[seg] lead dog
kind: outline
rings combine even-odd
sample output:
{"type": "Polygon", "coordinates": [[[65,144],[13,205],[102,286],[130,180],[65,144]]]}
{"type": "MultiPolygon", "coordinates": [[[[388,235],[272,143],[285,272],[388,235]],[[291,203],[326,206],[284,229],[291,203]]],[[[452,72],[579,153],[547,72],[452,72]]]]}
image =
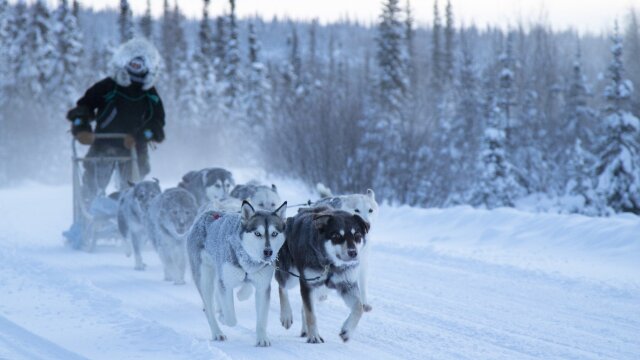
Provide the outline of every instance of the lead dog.
{"type": "Polygon", "coordinates": [[[256,326],[257,346],[271,346],[266,330],[269,305],[271,280],[275,270],[276,255],[285,241],[285,228],[286,202],[273,212],[254,209],[251,204],[245,201],[239,214],[210,211],[203,213],[192,227],[187,240],[187,246],[193,278],[203,301],[206,315],[212,334],[213,340],[221,341],[226,339],[215,318],[215,302],[219,305],[222,312],[221,321],[228,326],[235,326],[237,322],[234,307],[233,289],[248,281],[255,287],[257,324],[256,326]]]}
{"type": "MultiPolygon", "coordinates": [[[[353,194],[334,196],[329,189],[322,184],[318,184],[317,189],[323,198],[315,203],[313,207],[329,206],[335,209],[343,210],[355,214],[360,215],[367,223],[372,224],[378,212],[378,205],[375,199],[375,192],[369,188],[365,194],[353,194]]],[[[367,277],[369,250],[370,246],[364,246],[360,254],[361,264],[358,279],[360,294],[363,304],[364,311],[371,311],[372,307],[368,300],[367,291],[367,277]]]]}
{"type": "Polygon", "coordinates": [[[309,343],[325,342],[319,334],[314,309],[314,292],[324,287],[336,289],[351,311],[349,316],[343,324],[339,335],[345,343],[353,333],[364,311],[360,296],[357,277],[359,270],[359,252],[366,243],[366,235],[369,229],[369,224],[359,216],[346,212],[325,207],[301,210],[295,217],[287,219],[286,242],[278,254],[276,279],[279,285],[279,290],[281,313],[281,324],[288,329],[292,323],[292,312],[288,296],[287,289],[299,283],[303,303],[301,336],[306,336],[309,343]]]}
{"type": "Polygon", "coordinates": [[[150,202],[147,226],[149,236],[164,268],[164,280],[174,282],[177,286],[185,283],[184,278],[186,267],[186,236],[197,214],[197,206],[194,197],[187,191],[181,188],[172,188],[166,190],[150,202]]]}
{"type": "Polygon", "coordinates": [[[132,247],[134,253],[135,265],[134,270],[144,270],[146,266],[143,262],[141,255],[141,248],[148,236],[146,225],[149,205],[152,200],[161,193],[159,183],[156,179],[155,181],[143,181],[136,184],[124,191],[120,197],[119,202],[117,216],[118,227],[121,234],[127,243],[127,256],[130,256],[132,247]]]}

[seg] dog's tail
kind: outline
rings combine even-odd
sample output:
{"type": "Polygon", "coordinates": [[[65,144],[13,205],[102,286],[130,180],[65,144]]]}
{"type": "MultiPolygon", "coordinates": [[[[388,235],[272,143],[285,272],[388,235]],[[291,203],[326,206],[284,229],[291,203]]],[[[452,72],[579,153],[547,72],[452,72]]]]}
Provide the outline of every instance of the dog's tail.
{"type": "Polygon", "coordinates": [[[322,183],[317,183],[316,186],[316,190],[319,194],[321,198],[329,198],[334,196],[330,188],[329,188],[322,183]]]}

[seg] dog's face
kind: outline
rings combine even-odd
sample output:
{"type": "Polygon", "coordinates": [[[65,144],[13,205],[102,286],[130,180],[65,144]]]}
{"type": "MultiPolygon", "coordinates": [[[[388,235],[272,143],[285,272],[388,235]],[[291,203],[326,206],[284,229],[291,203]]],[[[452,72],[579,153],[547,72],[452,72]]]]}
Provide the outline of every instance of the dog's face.
{"type": "Polygon", "coordinates": [[[203,177],[202,181],[204,186],[207,197],[210,201],[218,200],[226,198],[234,185],[234,181],[231,174],[226,170],[218,168],[213,168],[203,172],[203,177]]]}
{"type": "Polygon", "coordinates": [[[343,211],[330,211],[314,215],[314,224],[324,245],[325,250],[332,263],[336,266],[354,265],[359,262],[359,253],[365,242],[365,237],[369,230],[369,223],[357,214],[353,214],[343,211]]]}
{"type": "Polygon", "coordinates": [[[197,214],[197,206],[194,198],[186,191],[172,192],[166,202],[167,206],[165,207],[162,221],[172,225],[178,235],[183,235],[189,230],[197,214]]]}
{"type": "Polygon", "coordinates": [[[143,181],[134,185],[133,190],[133,196],[135,201],[139,203],[141,208],[146,211],[151,201],[162,192],[161,191],[158,181],[143,181]]]}
{"type": "Polygon", "coordinates": [[[259,210],[273,211],[281,204],[279,195],[278,195],[276,186],[273,184],[271,188],[261,186],[257,188],[255,194],[250,198],[250,202],[255,205],[259,210]]]}
{"type": "Polygon", "coordinates": [[[285,239],[285,227],[287,202],[285,202],[273,212],[259,210],[257,212],[249,202],[244,201],[242,207],[242,229],[241,244],[244,249],[254,261],[269,263],[274,263],[278,252],[284,243],[285,239]]]}
{"type": "Polygon", "coordinates": [[[366,194],[359,194],[347,195],[339,197],[341,204],[338,208],[342,210],[347,211],[353,214],[357,214],[370,224],[374,221],[378,211],[378,205],[375,199],[375,194],[372,189],[368,189],[366,194]]]}

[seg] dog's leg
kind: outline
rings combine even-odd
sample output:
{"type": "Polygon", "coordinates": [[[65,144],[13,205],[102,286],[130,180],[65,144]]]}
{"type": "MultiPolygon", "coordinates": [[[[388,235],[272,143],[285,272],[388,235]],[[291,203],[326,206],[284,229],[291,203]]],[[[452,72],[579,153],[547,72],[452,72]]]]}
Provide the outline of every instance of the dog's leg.
{"type": "Polygon", "coordinates": [[[366,312],[372,311],[372,307],[367,298],[367,283],[368,261],[368,246],[365,246],[361,254],[361,263],[359,267],[358,285],[360,290],[360,295],[363,306],[363,310],[366,312]]]}
{"type": "Polygon", "coordinates": [[[360,299],[360,292],[357,284],[350,285],[349,284],[339,287],[338,289],[345,303],[351,310],[350,314],[343,324],[341,332],[339,334],[343,341],[347,342],[353,333],[361,317],[364,312],[362,303],[360,299]]]}
{"type": "Polygon", "coordinates": [[[308,333],[304,306],[302,307],[301,308],[301,322],[302,324],[301,328],[300,337],[307,337],[308,333]]]}
{"type": "Polygon", "coordinates": [[[134,233],[130,233],[131,237],[131,240],[134,252],[135,261],[135,265],[134,269],[140,271],[145,270],[146,266],[143,262],[141,254],[141,241],[143,240],[139,234],[134,233]]]}
{"type": "Polygon", "coordinates": [[[300,289],[302,297],[303,303],[304,320],[303,331],[304,331],[306,325],[307,333],[307,343],[324,343],[323,338],[319,335],[317,325],[316,319],[315,315],[313,311],[313,297],[311,293],[312,289],[307,286],[305,282],[301,278],[300,283],[300,289]]]}
{"type": "Polygon", "coordinates": [[[256,346],[263,347],[272,346],[267,334],[266,330],[268,319],[271,287],[270,283],[266,283],[266,286],[256,286],[255,296],[256,312],[256,331],[257,341],[256,346]]]}
{"type": "Polygon", "coordinates": [[[161,244],[157,246],[156,250],[160,259],[161,263],[163,267],[164,279],[164,281],[171,281],[172,279],[170,264],[169,254],[167,254],[167,249],[161,244]]]}
{"type": "Polygon", "coordinates": [[[175,285],[184,285],[186,280],[184,280],[186,269],[186,256],[183,247],[179,245],[174,246],[172,253],[173,261],[173,269],[174,273],[173,278],[175,285]]]}
{"type": "Polygon", "coordinates": [[[237,324],[237,320],[235,315],[235,311],[233,293],[233,289],[225,285],[223,280],[219,280],[221,281],[217,281],[217,285],[216,292],[220,301],[220,305],[222,312],[221,321],[226,325],[232,327],[237,324]]]}
{"type": "Polygon", "coordinates": [[[205,312],[210,328],[212,335],[212,339],[215,341],[222,341],[226,340],[226,337],[221,330],[215,318],[214,306],[215,276],[215,270],[214,268],[203,263],[200,267],[200,276],[199,287],[205,308],[205,312]]]}
{"type": "Polygon", "coordinates": [[[279,289],[280,311],[280,320],[282,325],[285,329],[289,329],[293,322],[292,311],[288,295],[287,289],[279,285],[278,291],[279,289]]]}

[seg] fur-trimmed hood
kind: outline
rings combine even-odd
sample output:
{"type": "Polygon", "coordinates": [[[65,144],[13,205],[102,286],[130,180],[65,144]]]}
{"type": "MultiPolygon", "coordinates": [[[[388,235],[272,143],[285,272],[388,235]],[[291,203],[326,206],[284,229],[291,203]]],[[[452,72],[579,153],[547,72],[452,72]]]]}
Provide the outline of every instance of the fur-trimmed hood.
{"type": "Polygon", "coordinates": [[[122,44],[116,51],[110,63],[111,72],[113,80],[119,85],[125,87],[129,86],[132,82],[131,78],[125,66],[133,59],[137,57],[142,57],[148,69],[148,73],[144,76],[143,89],[147,90],[153,87],[158,77],[161,65],[161,57],[158,51],[152,43],[143,38],[134,38],[122,44]]]}

